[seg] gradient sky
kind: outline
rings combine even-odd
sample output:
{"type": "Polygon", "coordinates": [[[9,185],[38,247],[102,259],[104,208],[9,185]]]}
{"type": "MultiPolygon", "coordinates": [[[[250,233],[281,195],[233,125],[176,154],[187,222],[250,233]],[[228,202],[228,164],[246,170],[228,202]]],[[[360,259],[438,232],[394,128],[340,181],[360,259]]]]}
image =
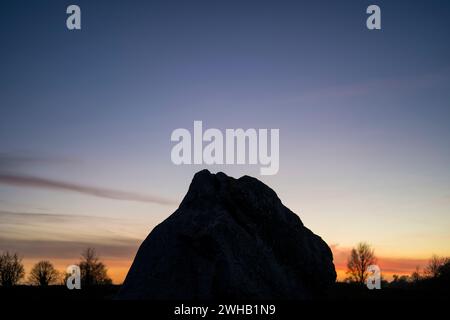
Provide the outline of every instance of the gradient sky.
{"type": "Polygon", "coordinates": [[[433,254],[450,255],[450,1],[442,1],[110,1],[27,1],[7,0],[0,5],[0,250],[18,251],[28,265],[42,258],[54,260],[61,268],[78,260],[80,250],[89,245],[95,246],[108,265],[116,283],[122,280],[140,243],[151,229],[174,211],[187,189],[193,174],[204,166],[174,166],[170,159],[170,133],[177,128],[192,128],[194,120],[202,120],[206,128],[280,128],[280,170],[276,176],[259,176],[259,166],[212,166],[206,168],[238,177],[245,174],[256,176],[274,189],[284,203],[301,217],[305,225],[324,238],[333,249],[338,269],[343,269],[349,248],[362,240],[374,246],[385,274],[410,272],[433,254]],[[378,4],[382,11],[382,31],[370,31],[365,27],[366,9],[369,4],[378,4]],[[82,12],[82,31],[67,31],[65,23],[68,4],[79,4],[82,12]]]}

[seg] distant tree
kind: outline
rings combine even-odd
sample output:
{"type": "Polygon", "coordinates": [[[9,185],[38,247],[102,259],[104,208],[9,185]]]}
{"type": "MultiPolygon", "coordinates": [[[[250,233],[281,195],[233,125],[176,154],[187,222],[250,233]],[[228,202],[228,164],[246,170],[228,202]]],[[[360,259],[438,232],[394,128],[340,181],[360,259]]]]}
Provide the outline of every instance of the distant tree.
{"type": "Polygon", "coordinates": [[[54,267],[52,263],[48,261],[40,261],[35,264],[29,276],[29,282],[34,285],[44,286],[43,287],[56,283],[59,279],[59,273],[54,267]]]}
{"type": "Polygon", "coordinates": [[[450,258],[446,258],[446,259],[445,263],[440,266],[438,270],[438,275],[439,279],[444,281],[449,282],[450,280],[450,258]]]}
{"type": "Polygon", "coordinates": [[[412,273],[410,277],[411,281],[411,282],[416,283],[422,279],[422,277],[420,271],[420,267],[418,266],[416,266],[416,268],[414,272],[412,273]]]}
{"type": "Polygon", "coordinates": [[[439,274],[440,268],[450,261],[450,259],[448,258],[442,257],[435,255],[433,255],[429,261],[427,266],[426,266],[424,271],[426,276],[429,278],[435,278],[439,276],[439,274]]]}
{"type": "Polygon", "coordinates": [[[393,279],[388,285],[388,287],[395,288],[408,288],[410,285],[412,281],[410,277],[406,275],[402,275],[400,276],[395,274],[393,275],[393,279]]]}
{"type": "Polygon", "coordinates": [[[368,275],[367,269],[369,265],[372,265],[376,263],[376,258],[373,250],[369,244],[362,242],[357,245],[357,247],[352,249],[350,256],[347,263],[347,267],[348,281],[355,282],[363,284],[366,280],[368,275]]]}
{"type": "Polygon", "coordinates": [[[385,288],[389,286],[389,282],[381,275],[381,280],[380,278],[381,284],[381,288],[385,288]]]}
{"type": "Polygon", "coordinates": [[[7,287],[10,287],[15,285],[24,277],[25,273],[23,265],[20,258],[18,257],[17,253],[11,254],[9,252],[5,252],[0,255],[0,285],[7,287]]]}
{"type": "Polygon", "coordinates": [[[111,284],[112,281],[107,274],[107,270],[105,265],[100,261],[98,256],[96,253],[94,248],[87,248],[82,254],[82,258],[79,265],[81,273],[81,282],[82,286],[87,287],[91,286],[100,285],[111,284]]]}

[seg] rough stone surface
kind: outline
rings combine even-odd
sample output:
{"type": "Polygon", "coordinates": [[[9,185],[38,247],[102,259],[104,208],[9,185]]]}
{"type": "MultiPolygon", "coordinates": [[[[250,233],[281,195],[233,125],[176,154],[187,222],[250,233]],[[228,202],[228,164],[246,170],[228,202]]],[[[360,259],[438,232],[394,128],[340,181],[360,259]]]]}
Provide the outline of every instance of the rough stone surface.
{"type": "Polygon", "coordinates": [[[331,249],[323,240],[305,227],[299,217],[282,204],[274,191],[257,179],[247,176],[236,179],[229,177],[223,173],[213,174],[206,170],[196,173],[187,194],[177,210],[163,222],[155,227],[140,247],[119,294],[118,299],[304,299],[313,298],[322,293],[335,281],[336,276],[331,249]]]}

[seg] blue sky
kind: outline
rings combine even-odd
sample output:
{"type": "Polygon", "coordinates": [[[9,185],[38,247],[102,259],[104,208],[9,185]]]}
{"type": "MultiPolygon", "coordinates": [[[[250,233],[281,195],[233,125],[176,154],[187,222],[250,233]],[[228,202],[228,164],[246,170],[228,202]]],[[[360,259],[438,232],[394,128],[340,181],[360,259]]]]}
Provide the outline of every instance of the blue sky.
{"type": "MultiPolygon", "coordinates": [[[[374,244],[381,255],[425,258],[432,253],[449,254],[450,154],[450,70],[449,57],[450,3],[446,1],[375,1],[382,9],[382,31],[368,31],[365,26],[367,1],[124,1],[2,1],[0,8],[0,157],[0,173],[4,172],[159,197],[172,200],[172,205],[110,199],[58,189],[0,184],[0,209],[9,214],[2,227],[9,232],[4,244],[13,243],[27,219],[11,227],[11,212],[102,217],[106,219],[121,219],[131,226],[123,227],[108,220],[91,224],[89,239],[94,242],[99,225],[111,235],[141,240],[156,223],[172,212],[186,191],[191,178],[203,166],[174,166],[170,160],[170,133],[177,128],[192,128],[194,120],[202,120],[207,128],[280,128],[280,171],[276,176],[259,177],[259,166],[212,166],[211,171],[223,171],[236,177],[246,174],[257,176],[276,190],[283,202],[300,215],[305,224],[331,244],[348,247],[363,239],[374,244]],[[79,4],[82,12],[82,31],[67,31],[65,8],[72,3],[79,4]]],[[[28,232],[28,239],[52,237],[47,224],[41,229],[28,232]]],[[[79,240],[72,230],[66,240],[79,240]]]]}

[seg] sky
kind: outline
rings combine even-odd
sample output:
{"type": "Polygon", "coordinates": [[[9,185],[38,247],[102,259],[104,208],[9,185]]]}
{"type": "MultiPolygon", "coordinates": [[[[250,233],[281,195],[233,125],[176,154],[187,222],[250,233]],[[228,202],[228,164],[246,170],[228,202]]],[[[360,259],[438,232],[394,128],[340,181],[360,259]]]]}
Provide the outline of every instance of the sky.
{"type": "Polygon", "coordinates": [[[49,259],[62,269],[78,260],[84,247],[94,246],[107,265],[115,283],[121,283],[141,242],[151,230],[173,212],[185,194],[194,173],[204,168],[236,177],[253,175],[274,189],[285,205],[300,216],[305,225],[325,240],[333,250],[337,271],[342,278],[349,250],[362,240],[373,246],[385,275],[408,273],[425,264],[432,254],[450,256],[450,18],[450,2],[444,1],[180,1],[35,1],[5,0],[0,5],[0,250],[16,251],[23,257],[27,270],[39,259],[49,259]],[[205,128],[278,128],[280,132],[280,170],[275,176],[260,176],[258,165],[174,165],[171,160],[171,132],[178,128],[193,129],[194,120],[202,120],[205,128]],[[69,31],[66,27],[66,7],[71,4],[80,5],[82,30],[69,31]],[[366,7],[371,4],[380,5],[382,30],[366,29],[366,7]]]}

